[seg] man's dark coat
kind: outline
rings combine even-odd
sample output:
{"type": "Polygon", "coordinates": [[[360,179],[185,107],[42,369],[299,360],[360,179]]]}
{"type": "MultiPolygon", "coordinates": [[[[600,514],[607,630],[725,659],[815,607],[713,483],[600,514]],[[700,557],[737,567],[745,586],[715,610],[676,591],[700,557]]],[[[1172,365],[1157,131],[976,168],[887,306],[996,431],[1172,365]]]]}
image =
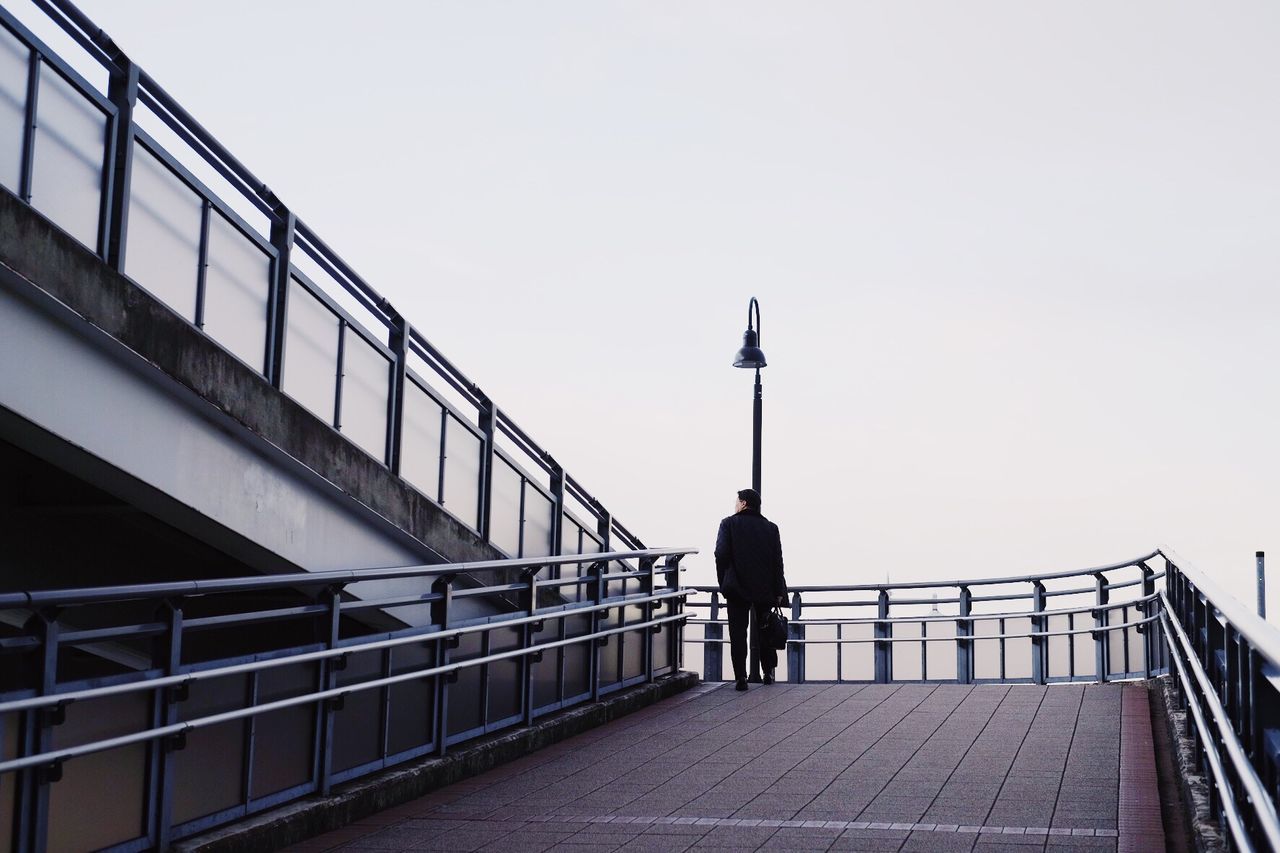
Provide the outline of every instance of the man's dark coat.
{"type": "Polygon", "coordinates": [[[774,604],[778,597],[787,594],[779,532],[778,527],[754,509],[748,508],[721,520],[715,550],[715,560],[719,586],[724,594],[758,604],[774,604]]]}

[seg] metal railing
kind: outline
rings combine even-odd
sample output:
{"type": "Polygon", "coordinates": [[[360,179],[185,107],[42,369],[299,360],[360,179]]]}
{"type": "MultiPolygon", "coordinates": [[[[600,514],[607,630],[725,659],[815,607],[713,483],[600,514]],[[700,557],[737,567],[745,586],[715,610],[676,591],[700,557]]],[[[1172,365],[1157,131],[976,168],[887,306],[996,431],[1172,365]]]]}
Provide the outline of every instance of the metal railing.
{"type": "Polygon", "coordinates": [[[0,613],[27,615],[21,631],[0,641],[0,838],[14,838],[16,850],[163,848],[171,841],[420,756],[445,754],[448,747],[678,670],[685,590],[679,587],[679,560],[693,549],[652,549],[579,556],[0,594],[0,613]],[[343,594],[346,587],[369,580],[419,580],[423,591],[370,601],[343,594]],[[381,632],[369,627],[381,612],[428,607],[431,621],[422,627],[381,632]],[[476,600],[508,612],[485,616],[467,604],[476,600]],[[467,585],[479,573],[498,577],[486,587],[467,585]]]}
{"type": "Polygon", "coordinates": [[[0,4],[0,154],[0,184],[29,204],[325,422],[509,556],[537,556],[645,547],[607,509],[436,348],[235,156],[68,0],[34,0],[26,22],[0,4]],[[32,31],[50,25],[70,39],[62,57],[32,31]]]}
{"type": "MultiPolygon", "coordinates": [[[[792,682],[821,681],[894,681],[1013,682],[1102,681],[1125,678],[1147,678],[1167,666],[1157,627],[1158,614],[1156,582],[1164,575],[1150,565],[1159,551],[1129,561],[1087,569],[1007,578],[829,586],[798,586],[791,589],[788,651],[777,675],[792,682]]],[[[686,643],[703,645],[703,675],[708,681],[724,678],[724,646],[728,641],[722,596],[717,587],[694,586],[700,596],[688,605],[705,617],[689,619],[689,625],[703,625],[702,638],[686,638],[686,643]]]]}
{"type": "Polygon", "coordinates": [[[1222,591],[1210,578],[1167,549],[1161,549],[1168,568],[1160,615],[1173,664],[1171,668],[1186,717],[1186,733],[1193,741],[1196,760],[1210,784],[1210,808],[1237,850],[1280,850],[1280,824],[1275,803],[1280,789],[1280,630],[1262,620],[1232,596],[1222,591]]]}

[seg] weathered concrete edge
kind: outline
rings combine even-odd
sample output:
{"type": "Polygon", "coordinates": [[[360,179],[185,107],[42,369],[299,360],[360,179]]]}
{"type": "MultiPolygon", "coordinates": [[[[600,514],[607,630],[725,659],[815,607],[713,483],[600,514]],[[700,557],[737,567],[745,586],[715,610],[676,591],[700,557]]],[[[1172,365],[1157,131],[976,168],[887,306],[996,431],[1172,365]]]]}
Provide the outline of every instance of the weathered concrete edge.
{"type": "Polygon", "coordinates": [[[344,785],[327,798],[311,797],[174,844],[171,850],[198,853],[236,853],[243,851],[271,851],[341,827],[386,808],[408,802],[438,788],[487,771],[492,768],[624,716],[693,687],[700,682],[696,673],[683,671],[655,679],[654,683],[639,685],[592,703],[542,718],[532,726],[513,729],[467,745],[441,758],[428,758],[344,785]]]}
{"type": "Polygon", "coordinates": [[[1173,749],[1183,810],[1188,817],[1195,849],[1201,853],[1225,853],[1228,845],[1210,811],[1209,784],[1197,765],[1192,740],[1186,734],[1188,712],[1179,709],[1180,702],[1173,676],[1160,676],[1149,681],[1154,704],[1167,729],[1173,749]]]}

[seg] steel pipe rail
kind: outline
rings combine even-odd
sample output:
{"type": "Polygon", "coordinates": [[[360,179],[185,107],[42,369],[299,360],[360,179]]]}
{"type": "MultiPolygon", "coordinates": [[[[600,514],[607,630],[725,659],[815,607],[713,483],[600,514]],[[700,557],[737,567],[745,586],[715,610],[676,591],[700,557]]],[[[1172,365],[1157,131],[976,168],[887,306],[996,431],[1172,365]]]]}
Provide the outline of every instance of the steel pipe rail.
{"type": "Polygon", "coordinates": [[[1229,831],[1236,846],[1243,850],[1264,849],[1280,850],[1280,828],[1275,801],[1277,781],[1280,777],[1280,631],[1223,590],[1215,581],[1164,546],[1160,550],[1168,566],[1166,586],[1161,595],[1164,632],[1170,651],[1179,696],[1188,713],[1188,728],[1200,767],[1212,784],[1211,809],[1229,831]]]}
{"type": "MultiPolygon", "coordinates": [[[[788,681],[938,681],[1017,680],[1041,683],[1064,680],[1101,680],[1143,678],[1165,671],[1166,664],[1158,633],[1156,583],[1166,576],[1159,566],[1151,566],[1162,554],[1157,550],[1132,559],[1071,571],[1052,571],[1009,577],[792,587],[786,663],[780,665],[788,681]],[[954,597],[920,598],[920,590],[956,589],[954,597]],[[845,630],[870,627],[873,636],[846,636],[845,630]],[[987,602],[1004,605],[992,612],[976,612],[987,602]],[[954,662],[945,658],[940,647],[954,646],[954,662]],[[910,659],[907,652],[914,643],[919,645],[919,659],[910,659]],[[871,657],[852,655],[870,645],[871,657]],[[851,665],[862,673],[851,678],[845,673],[851,665]],[[848,595],[875,592],[874,599],[848,595]],[[979,633],[986,626],[995,626],[994,633],[979,633]],[[1089,586],[1070,581],[1088,578],[1089,586]],[[834,659],[822,650],[834,647],[834,659]],[[1063,606],[1049,607],[1056,598],[1063,606]]],[[[704,598],[688,600],[687,608],[700,614],[686,623],[703,629],[701,638],[685,638],[690,645],[702,645],[703,677],[714,680],[723,677],[723,644],[727,641],[722,598],[717,586],[692,586],[704,598]]]]}
{"type": "Polygon", "coordinates": [[[4,598],[4,607],[31,612],[19,636],[0,643],[6,666],[0,673],[0,796],[14,795],[19,850],[42,850],[52,831],[75,826],[94,840],[71,843],[71,847],[164,848],[168,842],[420,756],[444,753],[454,745],[679,670],[686,590],[679,588],[680,560],[694,549],[656,548],[583,555],[384,568],[173,584],[166,583],[72,590],[30,590],[4,598]],[[94,788],[108,793],[126,782],[111,775],[134,765],[139,771],[127,783],[138,787],[140,837],[78,825],[67,816],[72,804],[59,794],[62,775],[110,775],[94,788]],[[386,631],[348,620],[351,613],[409,605],[430,607],[430,620],[422,627],[386,631]],[[341,590],[348,583],[390,577],[421,581],[422,594],[343,602],[341,590]],[[202,802],[210,790],[237,791],[234,801],[211,800],[205,814],[175,813],[176,803],[202,802]],[[86,670],[85,653],[91,660],[142,659],[135,672],[118,673],[112,665],[86,670]],[[456,615],[463,600],[486,599],[498,615],[456,615]],[[254,775],[283,773],[293,783],[263,792],[254,775]],[[497,582],[482,588],[455,588],[462,578],[490,573],[497,582]],[[560,577],[557,570],[576,564],[584,568],[580,577],[560,577]],[[281,596],[303,597],[307,603],[282,607],[281,596]],[[268,630],[250,634],[242,629],[250,622],[264,623],[268,630]],[[114,756],[107,763],[75,760],[98,754],[114,756]],[[144,622],[130,622],[138,613],[155,613],[144,622]]]}

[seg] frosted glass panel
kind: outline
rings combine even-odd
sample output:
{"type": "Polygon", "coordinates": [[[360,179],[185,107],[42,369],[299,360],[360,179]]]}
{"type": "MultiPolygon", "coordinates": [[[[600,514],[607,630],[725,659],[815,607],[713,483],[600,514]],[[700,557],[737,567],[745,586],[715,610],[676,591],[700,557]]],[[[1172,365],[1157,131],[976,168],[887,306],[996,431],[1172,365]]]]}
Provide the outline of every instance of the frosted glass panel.
{"type": "Polygon", "coordinates": [[[434,500],[439,499],[439,476],[440,442],[442,426],[442,407],[411,381],[406,383],[402,431],[401,464],[401,475],[421,491],[434,500]]]}
{"type": "Polygon", "coordinates": [[[344,354],[344,374],[340,423],[342,433],[379,461],[384,461],[386,456],[386,436],[387,412],[390,376],[390,361],[349,328],[345,335],[344,354]]]}
{"type": "Polygon", "coordinates": [[[208,253],[205,286],[204,330],[230,351],[258,371],[264,370],[270,269],[270,258],[220,214],[215,213],[210,215],[208,253]]]}
{"type": "Polygon", "coordinates": [[[519,556],[520,514],[520,493],[522,482],[520,475],[507,463],[495,456],[492,484],[492,494],[490,514],[491,542],[511,556],[519,556]]]}
{"type": "MultiPolygon", "coordinates": [[[[94,850],[134,839],[143,833],[145,792],[147,787],[147,747],[142,743],[82,756],[65,764],[62,779],[50,788],[47,850],[94,850]]],[[[150,695],[140,692],[68,704],[66,712],[66,721],[53,729],[53,748],[60,749],[139,731],[147,725],[150,711],[150,695]]]]}
{"type": "Polygon", "coordinates": [[[481,440],[450,415],[446,421],[446,450],[444,496],[444,505],[450,512],[473,528],[478,528],[478,515],[480,451],[481,440]]]}
{"type": "Polygon", "coordinates": [[[105,151],[106,116],[47,65],[41,65],[31,204],[89,248],[97,250],[101,183],[105,151]]]}
{"type": "Polygon", "coordinates": [[[525,520],[523,556],[543,556],[551,553],[552,527],[554,515],[554,504],[530,485],[525,490],[525,520]]]}
{"type": "Polygon", "coordinates": [[[125,265],[125,273],[189,321],[194,321],[195,315],[202,200],[172,172],[142,146],[135,143],[134,148],[125,265]]]}
{"type": "Polygon", "coordinates": [[[295,280],[291,278],[288,302],[286,341],[282,387],[284,391],[309,409],[327,423],[333,424],[337,365],[338,331],[338,318],[295,280]]]}
{"type": "Polygon", "coordinates": [[[29,51],[7,30],[0,26],[0,183],[16,194],[20,190],[21,156],[24,130],[29,51]]]}

